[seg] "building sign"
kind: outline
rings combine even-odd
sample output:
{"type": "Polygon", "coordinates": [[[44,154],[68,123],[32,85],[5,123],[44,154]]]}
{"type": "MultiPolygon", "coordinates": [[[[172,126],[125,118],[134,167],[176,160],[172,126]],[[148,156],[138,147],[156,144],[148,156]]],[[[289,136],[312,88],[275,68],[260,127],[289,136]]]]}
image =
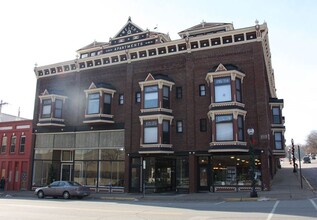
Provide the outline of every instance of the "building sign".
{"type": "Polygon", "coordinates": [[[104,55],[105,53],[109,53],[123,50],[135,48],[139,47],[146,46],[150,45],[155,44],[156,39],[152,39],[150,40],[149,40],[138,42],[128,44],[124,45],[117,46],[109,48],[104,49],[103,51],[104,55]]]}

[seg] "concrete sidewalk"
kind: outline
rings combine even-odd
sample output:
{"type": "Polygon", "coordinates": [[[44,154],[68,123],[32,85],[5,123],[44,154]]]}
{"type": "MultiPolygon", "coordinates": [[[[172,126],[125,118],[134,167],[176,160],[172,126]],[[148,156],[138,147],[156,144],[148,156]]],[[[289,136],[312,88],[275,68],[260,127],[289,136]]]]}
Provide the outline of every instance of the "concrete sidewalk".
{"type": "MultiPolygon", "coordinates": [[[[272,182],[272,186],[270,191],[258,191],[258,198],[250,198],[250,192],[216,193],[207,192],[186,194],[168,193],[146,194],[144,197],[142,193],[135,194],[133,193],[92,193],[86,200],[110,200],[133,201],[167,201],[171,202],[201,201],[205,202],[212,201],[254,201],[277,200],[290,200],[316,198],[317,194],[311,187],[310,184],[303,179],[303,189],[301,186],[299,172],[293,174],[293,167],[288,163],[283,163],[281,169],[278,170],[272,182]]],[[[33,191],[21,191],[17,192],[10,191],[6,192],[0,192],[0,198],[23,197],[36,197],[33,191]]]]}

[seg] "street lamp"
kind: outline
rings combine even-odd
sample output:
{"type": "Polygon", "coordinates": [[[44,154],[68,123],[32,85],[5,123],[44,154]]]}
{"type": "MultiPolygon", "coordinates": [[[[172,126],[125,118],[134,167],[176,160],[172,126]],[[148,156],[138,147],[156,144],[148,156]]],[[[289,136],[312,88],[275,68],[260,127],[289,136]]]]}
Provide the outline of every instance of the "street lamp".
{"type": "Polygon", "coordinates": [[[255,178],[255,160],[254,156],[253,139],[254,130],[253,128],[249,128],[248,130],[247,128],[247,132],[249,136],[249,147],[250,159],[251,177],[251,185],[252,189],[250,193],[250,197],[258,197],[257,192],[255,186],[256,181],[255,178]]]}

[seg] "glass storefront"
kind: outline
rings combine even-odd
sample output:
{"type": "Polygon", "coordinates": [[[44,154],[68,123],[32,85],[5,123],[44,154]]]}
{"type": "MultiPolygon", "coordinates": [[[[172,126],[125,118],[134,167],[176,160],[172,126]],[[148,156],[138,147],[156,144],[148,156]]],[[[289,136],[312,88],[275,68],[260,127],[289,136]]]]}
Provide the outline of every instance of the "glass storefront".
{"type": "MultiPolygon", "coordinates": [[[[225,185],[228,186],[232,185],[237,186],[235,185],[242,186],[250,186],[251,184],[250,159],[249,155],[225,155],[220,156],[212,156],[212,185],[217,186],[221,186],[225,185]]],[[[255,173],[256,185],[261,186],[261,163],[258,157],[255,157],[255,173]]]]}
{"type": "MultiPolygon", "coordinates": [[[[246,154],[242,155],[237,154],[233,155],[225,155],[203,156],[198,157],[198,191],[217,191],[214,189],[218,189],[218,191],[224,190],[230,188],[231,191],[236,191],[241,189],[244,187],[250,187],[252,183],[252,175],[250,167],[250,155],[246,154]]],[[[261,162],[258,155],[256,155],[254,160],[255,164],[255,182],[256,186],[261,187],[262,183],[261,168],[261,162]]]]}
{"type": "Polygon", "coordinates": [[[55,180],[73,180],[87,186],[100,188],[105,187],[124,187],[124,150],[120,149],[101,149],[103,150],[94,149],[74,150],[76,151],[64,150],[36,149],[34,158],[33,179],[33,187],[43,186],[48,184],[55,180]]]}

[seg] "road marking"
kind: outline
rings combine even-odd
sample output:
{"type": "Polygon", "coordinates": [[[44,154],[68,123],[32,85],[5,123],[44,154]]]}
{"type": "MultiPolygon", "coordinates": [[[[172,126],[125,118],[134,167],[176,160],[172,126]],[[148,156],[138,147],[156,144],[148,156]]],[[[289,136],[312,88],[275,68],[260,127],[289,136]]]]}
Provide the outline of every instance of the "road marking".
{"type": "Polygon", "coordinates": [[[276,209],[278,204],[279,204],[279,201],[276,201],[273,207],[273,208],[268,216],[266,220],[271,220],[271,218],[272,218],[274,213],[276,209]]]}
{"type": "Polygon", "coordinates": [[[213,204],[215,205],[219,205],[225,203],[225,201],[220,202],[213,204]]]}
{"type": "Polygon", "coordinates": [[[317,205],[314,201],[313,199],[309,199],[312,204],[317,211],[317,205]]]}

